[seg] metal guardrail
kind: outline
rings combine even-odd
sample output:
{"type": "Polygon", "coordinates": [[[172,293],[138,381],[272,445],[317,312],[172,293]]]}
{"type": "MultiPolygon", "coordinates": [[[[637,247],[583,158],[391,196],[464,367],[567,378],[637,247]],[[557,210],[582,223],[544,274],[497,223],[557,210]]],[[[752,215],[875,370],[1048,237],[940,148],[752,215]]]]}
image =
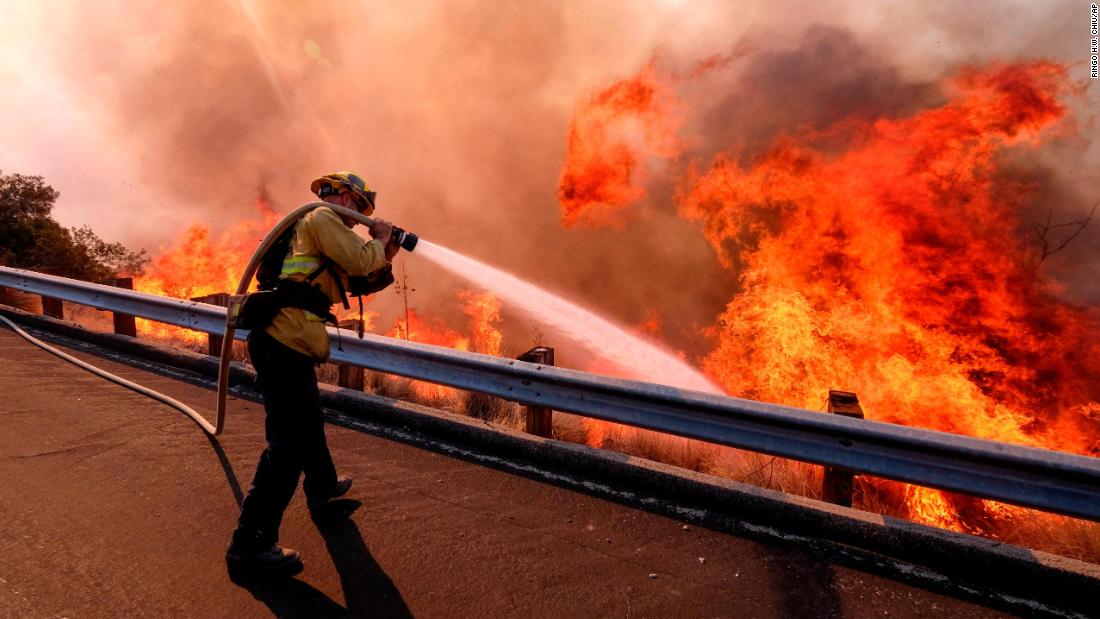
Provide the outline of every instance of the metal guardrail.
{"type": "MultiPolygon", "coordinates": [[[[608,377],[367,334],[362,340],[344,335],[330,357],[332,361],[484,393],[519,402],[719,444],[829,466],[1093,520],[1100,521],[1100,459],[867,420],[852,419],[794,408],[608,377]]],[[[209,333],[221,333],[225,323],[225,308],[173,299],[0,266],[0,285],[111,311],[120,312],[209,333]]],[[[236,332],[236,339],[245,339],[247,332],[236,332]]]]}

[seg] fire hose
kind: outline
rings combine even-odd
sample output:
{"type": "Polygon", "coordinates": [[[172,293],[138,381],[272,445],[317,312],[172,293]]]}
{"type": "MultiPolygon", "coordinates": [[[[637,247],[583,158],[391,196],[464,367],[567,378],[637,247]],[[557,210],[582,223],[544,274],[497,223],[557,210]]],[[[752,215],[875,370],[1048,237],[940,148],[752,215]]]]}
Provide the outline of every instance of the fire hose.
{"type": "MultiPolygon", "coordinates": [[[[30,335],[4,316],[0,316],[0,321],[4,322],[23,338],[42,349],[101,377],[154,399],[180,411],[193,420],[209,435],[220,435],[224,428],[228,389],[229,367],[235,329],[234,322],[235,316],[263,257],[276,240],[308,213],[319,207],[326,207],[345,217],[368,226],[373,225],[374,220],[350,209],[329,203],[317,201],[302,206],[288,214],[263,239],[252,256],[239,282],[236,293],[230,300],[219,358],[216,423],[212,424],[191,407],[166,395],[123,378],[74,357],[30,335]]],[[[392,235],[395,242],[408,251],[412,251],[418,240],[416,235],[394,226],[392,235]]]]}
{"type": "Polygon", "coordinates": [[[208,433],[215,433],[215,428],[206,421],[198,412],[179,401],[166,395],[113,374],[70,355],[30,335],[4,316],[0,316],[0,320],[7,324],[16,333],[26,340],[42,349],[86,370],[113,382],[159,401],[182,412],[194,420],[208,433]]]}

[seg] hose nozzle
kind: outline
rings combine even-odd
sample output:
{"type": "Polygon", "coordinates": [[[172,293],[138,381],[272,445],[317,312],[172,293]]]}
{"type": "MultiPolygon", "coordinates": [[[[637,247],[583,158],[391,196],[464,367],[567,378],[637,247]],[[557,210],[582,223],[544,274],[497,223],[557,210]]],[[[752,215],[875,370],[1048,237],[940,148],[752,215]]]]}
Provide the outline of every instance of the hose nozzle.
{"type": "Polygon", "coordinates": [[[397,243],[401,248],[411,252],[416,246],[419,240],[417,235],[407,231],[397,226],[392,226],[392,235],[393,241],[397,243]]]}

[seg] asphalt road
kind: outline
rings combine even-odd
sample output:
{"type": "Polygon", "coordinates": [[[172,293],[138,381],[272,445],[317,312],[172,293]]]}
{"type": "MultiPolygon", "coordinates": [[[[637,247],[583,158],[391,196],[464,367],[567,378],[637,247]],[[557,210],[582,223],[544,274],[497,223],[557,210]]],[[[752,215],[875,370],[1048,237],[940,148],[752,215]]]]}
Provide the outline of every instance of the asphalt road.
{"type": "MultiPolygon", "coordinates": [[[[338,469],[355,476],[350,517],[319,524],[311,521],[299,491],[285,516],[281,542],[302,552],[306,569],[295,578],[272,582],[233,582],[225,572],[224,549],[235,523],[242,488],[248,487],[263,441],[263,408],[254,402],[232,399],[225,434],[214,441],[180,413],[94,376],[28,344],[9,330],[0,328],[0,588],[0,617],[263,617],[268,616],[583,617],[1003,617],[988,608],[816,558],[793,547],[778,547],[699,527],[567,489],[333,425],[327,432],[338,469]]],[[[79,353],[75,355],[209,412],[215,401],[211,390],[79,353]]]]}

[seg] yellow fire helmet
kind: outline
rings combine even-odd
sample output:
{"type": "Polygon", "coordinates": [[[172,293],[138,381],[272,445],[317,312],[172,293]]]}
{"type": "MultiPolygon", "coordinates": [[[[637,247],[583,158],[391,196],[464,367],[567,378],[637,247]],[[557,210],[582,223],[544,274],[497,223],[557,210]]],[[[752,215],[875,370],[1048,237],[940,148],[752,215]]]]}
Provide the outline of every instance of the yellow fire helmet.
{"type": "Polygon", "coordinates": [[[331,195],[342,193],[350,193],[359,205],[359,211],[368,216],[374,213],[376,192],[370,190],[362,178],[353,172],[341,171],[323,176],[311,182],[311,191],[321,198],[331,195]]]}

